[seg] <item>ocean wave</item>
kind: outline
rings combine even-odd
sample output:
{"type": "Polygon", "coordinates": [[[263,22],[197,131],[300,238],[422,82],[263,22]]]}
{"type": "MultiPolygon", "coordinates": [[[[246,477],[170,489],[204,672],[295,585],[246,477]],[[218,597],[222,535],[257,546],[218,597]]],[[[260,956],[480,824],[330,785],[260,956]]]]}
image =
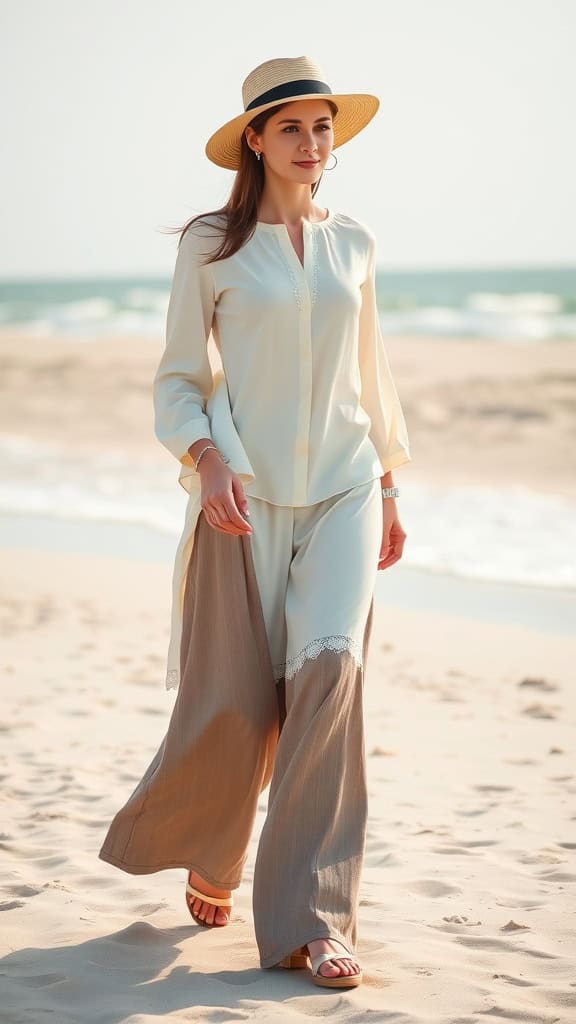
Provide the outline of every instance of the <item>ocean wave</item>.
{"type": "MultiPolygon", "coordinates": [[[[408,271],[378,270],[377,275],[377,295],[383,333],[387,335],[410,335],[490,338],[518,341],[576,338],[576,270],[568,267],[408,271]]],[[[170,290],[169,278],[129,278],[32,281],[0,281],[0,322],[4,327],[13,326],[37,336],[46,337],[61,335],[87,339],[113,335],[157,338],[163,335],[170,290]]]]}
{"type": "MultiPolygon", "coordinates": [[[[402,484],[402,523],[408,535],[402,565],[460,576],[472,580],[518,583],[532,586],[566,588],[576,588],[576,507],[562,496],[540,494],[520,487],[506,489],[464,486],[429,487],[412,481],[402,484]]],[[[74,453],[54,443],[41,443],[24,438],[9,437],[0,440],[0,512],[31,513],[77,521],[106,521],[148,526],[160,533],[177,537],[182,529],[187,496],[177,481],[177,469],[171,459],[154,461],[115,451],[99,451],[91,455],[74,453]]]]}

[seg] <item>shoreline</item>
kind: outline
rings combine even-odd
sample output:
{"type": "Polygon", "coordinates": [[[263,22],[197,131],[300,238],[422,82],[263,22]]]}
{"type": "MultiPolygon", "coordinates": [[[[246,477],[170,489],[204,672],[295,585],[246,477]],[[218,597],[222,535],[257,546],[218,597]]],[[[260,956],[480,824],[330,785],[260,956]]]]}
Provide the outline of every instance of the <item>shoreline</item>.
{"type": "MultiPolygon", "coordinates": [[[[413,480],[428,485],[486,486],[504,490],[518,484],[539,493],[576,501],[576,344],[565,341],[532,342],[524,345],[484,339],[409,337],[385,338],[388,356],[407,422],[413,461],[399,468],[394,481],[413,480]]],[[[158,460],[164,455],[153,431],[152,381],[164,344],[161,337],[103,337],[86,342],[62,335],[45,339],[0,329],[0,436],[25,435],[32,443],[53,442],[78,453],[114,449],[141,459],[158,460]]],[[[212,339],[207,348],[213,370],[221,361],[212,339]]]]}
{"type": "MultiPolygon", "coordinates": [[[[576,617],[576,588],[473,579],[451,573],[405,565],[401,562],[377,574],[374,604],[401,611],[441,614],[473,622],[521,626],[553,636],[573,636],[576,617]]],[[[74,555],[94,559],[115,560],[120,564],[164,567],[168,582],[179,537],[139,524],[43,516],[25,513],[11,514],[0,512],[0,552],[60,554],[65,558],[74,555]]]]}

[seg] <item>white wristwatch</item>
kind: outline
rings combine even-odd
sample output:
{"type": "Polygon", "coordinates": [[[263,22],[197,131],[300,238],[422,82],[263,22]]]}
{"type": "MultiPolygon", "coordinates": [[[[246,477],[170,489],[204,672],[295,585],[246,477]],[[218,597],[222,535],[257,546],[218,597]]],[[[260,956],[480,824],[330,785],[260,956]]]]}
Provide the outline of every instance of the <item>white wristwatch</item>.
{"type": "Polygon", "coordinates": [[[382,488],[382,495],[386,497],[395,497],[399,496],[399,488],[395,486],[393,487],[388,487],[382,488]]]}

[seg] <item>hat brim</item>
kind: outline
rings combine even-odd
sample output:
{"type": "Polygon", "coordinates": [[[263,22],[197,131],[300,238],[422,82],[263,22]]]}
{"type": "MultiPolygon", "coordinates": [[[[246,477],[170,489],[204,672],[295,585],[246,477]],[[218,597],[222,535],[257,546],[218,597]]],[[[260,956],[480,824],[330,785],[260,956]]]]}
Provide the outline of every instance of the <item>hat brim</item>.
{"type": "Polygon", "coordinates": [[[219,128],[209,139],[206,145],[205,152],[208,158],[217,165],[230,170],[238,170],[240,165],[241,139],[244,129],[258,113],[281,104],[308,99],[321,99],[332,100],[338,105],[338,111],[333,121],[334,142],[333,148],[340,146],[360,132],[376,114],[380,104],[378,97],[370,94],[352,94],[312,93],[278,100],[254,108],[232,119],[219,128]]]}

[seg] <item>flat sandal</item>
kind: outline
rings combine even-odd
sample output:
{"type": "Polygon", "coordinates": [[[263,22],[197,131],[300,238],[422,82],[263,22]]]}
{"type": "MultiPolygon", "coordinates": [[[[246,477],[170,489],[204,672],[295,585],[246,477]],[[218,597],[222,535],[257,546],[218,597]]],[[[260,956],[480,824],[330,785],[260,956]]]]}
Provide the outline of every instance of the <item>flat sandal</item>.
{"type": "Polygon", "coordinates": [[[307,967],[310,959],[311,967],[311,976],[314,983],[323,987],[357,987],[362,981],[362,971],[348,975],[338,975],[331,978],[318,973],[320,966],[328,960],[335,960],[356,959],[350,952],[321,954],[311,959],[306,944],[286,956],[279,962],[279,966],[290,969],[307,967]]]}
{"type": "Polygon", "coordinates": [[[320,986],[333,988],[346,987],[357,987],[362,981],[362,971],[346,975],[343,974],[332,977],[325,976],[318,973],[320,966],[325,962],[329,960],[334,960],[355,959],[353,955],[349,953],[333,954],[335,953],[325,953],[317,956],[311,959],[311,974],[313,982],[320,986]]]}
{"type": "MultiPolygon", "coordinates": [[[[234,904],[233,897],[218,897],[210,896],[193,887],[188,880],[186,886],[186,893],[194,896],[211,905],[225,907],[232,907],[234,904]]],[[[191,915],[194,919],[198,923],[206,927],[224,927],[230,920],[229,914],[227,921],[223,923],[214,921],[211,925],[196,915],[192,909],[191,903],[186,897],[186,903],[191,915]]]]}

